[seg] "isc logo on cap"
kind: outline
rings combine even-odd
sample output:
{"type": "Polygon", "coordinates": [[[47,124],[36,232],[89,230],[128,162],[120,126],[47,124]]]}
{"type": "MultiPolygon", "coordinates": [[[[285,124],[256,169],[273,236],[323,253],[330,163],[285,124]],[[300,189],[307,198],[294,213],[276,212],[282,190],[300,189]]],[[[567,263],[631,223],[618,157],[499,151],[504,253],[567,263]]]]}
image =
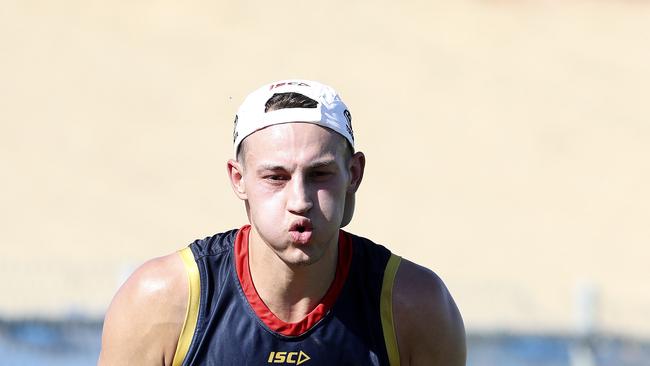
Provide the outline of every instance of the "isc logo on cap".
{"type": "Polygon", "coordinates": [[[289,364],[300,365],[305,362],[311,359],[307,354],[302,351],[298,352],[270,352],[267,362],[271,364],[289,364]]]}
{"type": "Polygon", "coordinates": [[[289,86],[305,86],[310,87],[310,85],[304,82],[294,81],[288,81],[286,82],[281,82],[273,84],[272,83],[269,89],[270,90],[286,85],[289,86]]]}

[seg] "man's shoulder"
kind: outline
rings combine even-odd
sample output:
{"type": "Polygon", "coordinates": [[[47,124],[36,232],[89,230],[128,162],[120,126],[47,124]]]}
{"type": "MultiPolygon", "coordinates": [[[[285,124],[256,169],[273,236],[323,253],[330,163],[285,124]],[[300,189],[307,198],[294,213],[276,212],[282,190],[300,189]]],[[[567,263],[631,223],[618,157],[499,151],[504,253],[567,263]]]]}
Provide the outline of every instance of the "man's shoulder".
{"type": "Polygon", "coordinates": [[[121,288],[118,294],[123,291],[136,296],[131,298],[143,301],[157,300],[157,298],[166,296],[171,293],[177,293],[180,288],[184,288],[187,283],[186,271],[178,251],[170,254],[148,260],[138,268],[134,272],[121,288]]]}
{"type": "MultiPolygon", "coordinates": [[[[464,324],[456,303],[442,279],[432,270],[405,259],[396,258],[398,264],[395,276],[392,293],[393,315],[401,362],[403,366],[433,365],[457,366],[466,364],[466,345],[464,324]]],[[[393,253],[384,246],[364,237],[351,234],[356,250],[362,251],[365,258],[375,258],[373,262],[385,265],[393,253]]]]}
{"type": "Polygon", "coordinates": [[[399,340],[401,357],[404,365],[465,365],[465,335],[463,322],[459,311],[449,291],[440,277],[429,269],[407,260],[403,259],[396,274],[393,296],[393,308],[396,330],[399,340]]]}
{"type": "Polygon", "coordinates": [[[105,318],[102,340],[101,364],[128,364],[145,363],[148,356],[155,355],[162,355],[167,359],[173,358],[177,341],[184,322],[188,296],[188,281],[185,267],[178,253],[172,254],[147,261],[134,272],[120,288],[110,305],[105,318]]]}
{"type": "Polygon", "coordinates": [[[110,312],[116,309],[126,311],[136,311],[154,306],[164,306],[181,304],[185,305],[187,288],[188,284],[186,269],[178,252],[151,259],[137,268],[119,289],[110,305],[107,316],[114,315],[110,312]]]}

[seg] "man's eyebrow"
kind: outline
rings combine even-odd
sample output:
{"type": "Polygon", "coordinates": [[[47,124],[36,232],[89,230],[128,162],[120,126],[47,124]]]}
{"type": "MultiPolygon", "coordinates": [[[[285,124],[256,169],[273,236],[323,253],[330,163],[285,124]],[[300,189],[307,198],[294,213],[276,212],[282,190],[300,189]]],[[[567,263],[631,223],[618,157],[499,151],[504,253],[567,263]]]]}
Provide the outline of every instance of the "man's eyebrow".
{"type": "Polygon", "coordinates": [[[320,160],[310,163],[308,166],[309,169],[315,169],[327,167],[328,167],[337,163],[335,158],[328,158],[320,160]]]}
{"type": "MultiPolygon", "coordinates": [[[[307,165],[307,169],[311,170],[321,168],[325,168],[336,164],[336,158],[326,158],[320,160],[314,161],[307,165]]],[[[263,163],[257,167],[257,171],[271,171],[288,170],[287,168],[281,165],[274,163],[263,163]]]]}
{"type": "Polygon", "coordinates": [[[260,165],[257,170],[260,171],[269,170],[271,171],[286,170],[286,168],[280,165],[271,163],[266,163],[260,165]]]}

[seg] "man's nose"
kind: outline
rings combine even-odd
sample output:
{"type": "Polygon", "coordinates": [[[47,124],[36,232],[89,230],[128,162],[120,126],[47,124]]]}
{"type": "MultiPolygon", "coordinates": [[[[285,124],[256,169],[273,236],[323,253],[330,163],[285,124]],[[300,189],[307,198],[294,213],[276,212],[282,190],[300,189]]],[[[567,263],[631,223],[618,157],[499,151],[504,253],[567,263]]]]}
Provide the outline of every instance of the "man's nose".
{"type": "Polygon", "coordinates": [[[313,206],[313,202],[310,195],[309,190],[304,178],[300,177],[295,177],[290,180],[289,195],[287,205],[288,210],[293,213],[302,214],[310,210],[313,206]]]}

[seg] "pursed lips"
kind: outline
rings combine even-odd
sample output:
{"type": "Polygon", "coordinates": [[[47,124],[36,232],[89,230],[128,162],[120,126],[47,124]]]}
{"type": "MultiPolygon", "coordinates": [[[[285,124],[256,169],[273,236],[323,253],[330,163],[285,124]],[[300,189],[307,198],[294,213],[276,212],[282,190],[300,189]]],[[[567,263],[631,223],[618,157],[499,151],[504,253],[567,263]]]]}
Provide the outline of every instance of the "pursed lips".
{"type": "Polygon", "coordinates": [[[293,222],[290,227],[289,232],[292,241],[296,244],[307,244],[310,240],[312,235],[313,227],[311,221],[307,219],[300,219],[293,222]]]}

